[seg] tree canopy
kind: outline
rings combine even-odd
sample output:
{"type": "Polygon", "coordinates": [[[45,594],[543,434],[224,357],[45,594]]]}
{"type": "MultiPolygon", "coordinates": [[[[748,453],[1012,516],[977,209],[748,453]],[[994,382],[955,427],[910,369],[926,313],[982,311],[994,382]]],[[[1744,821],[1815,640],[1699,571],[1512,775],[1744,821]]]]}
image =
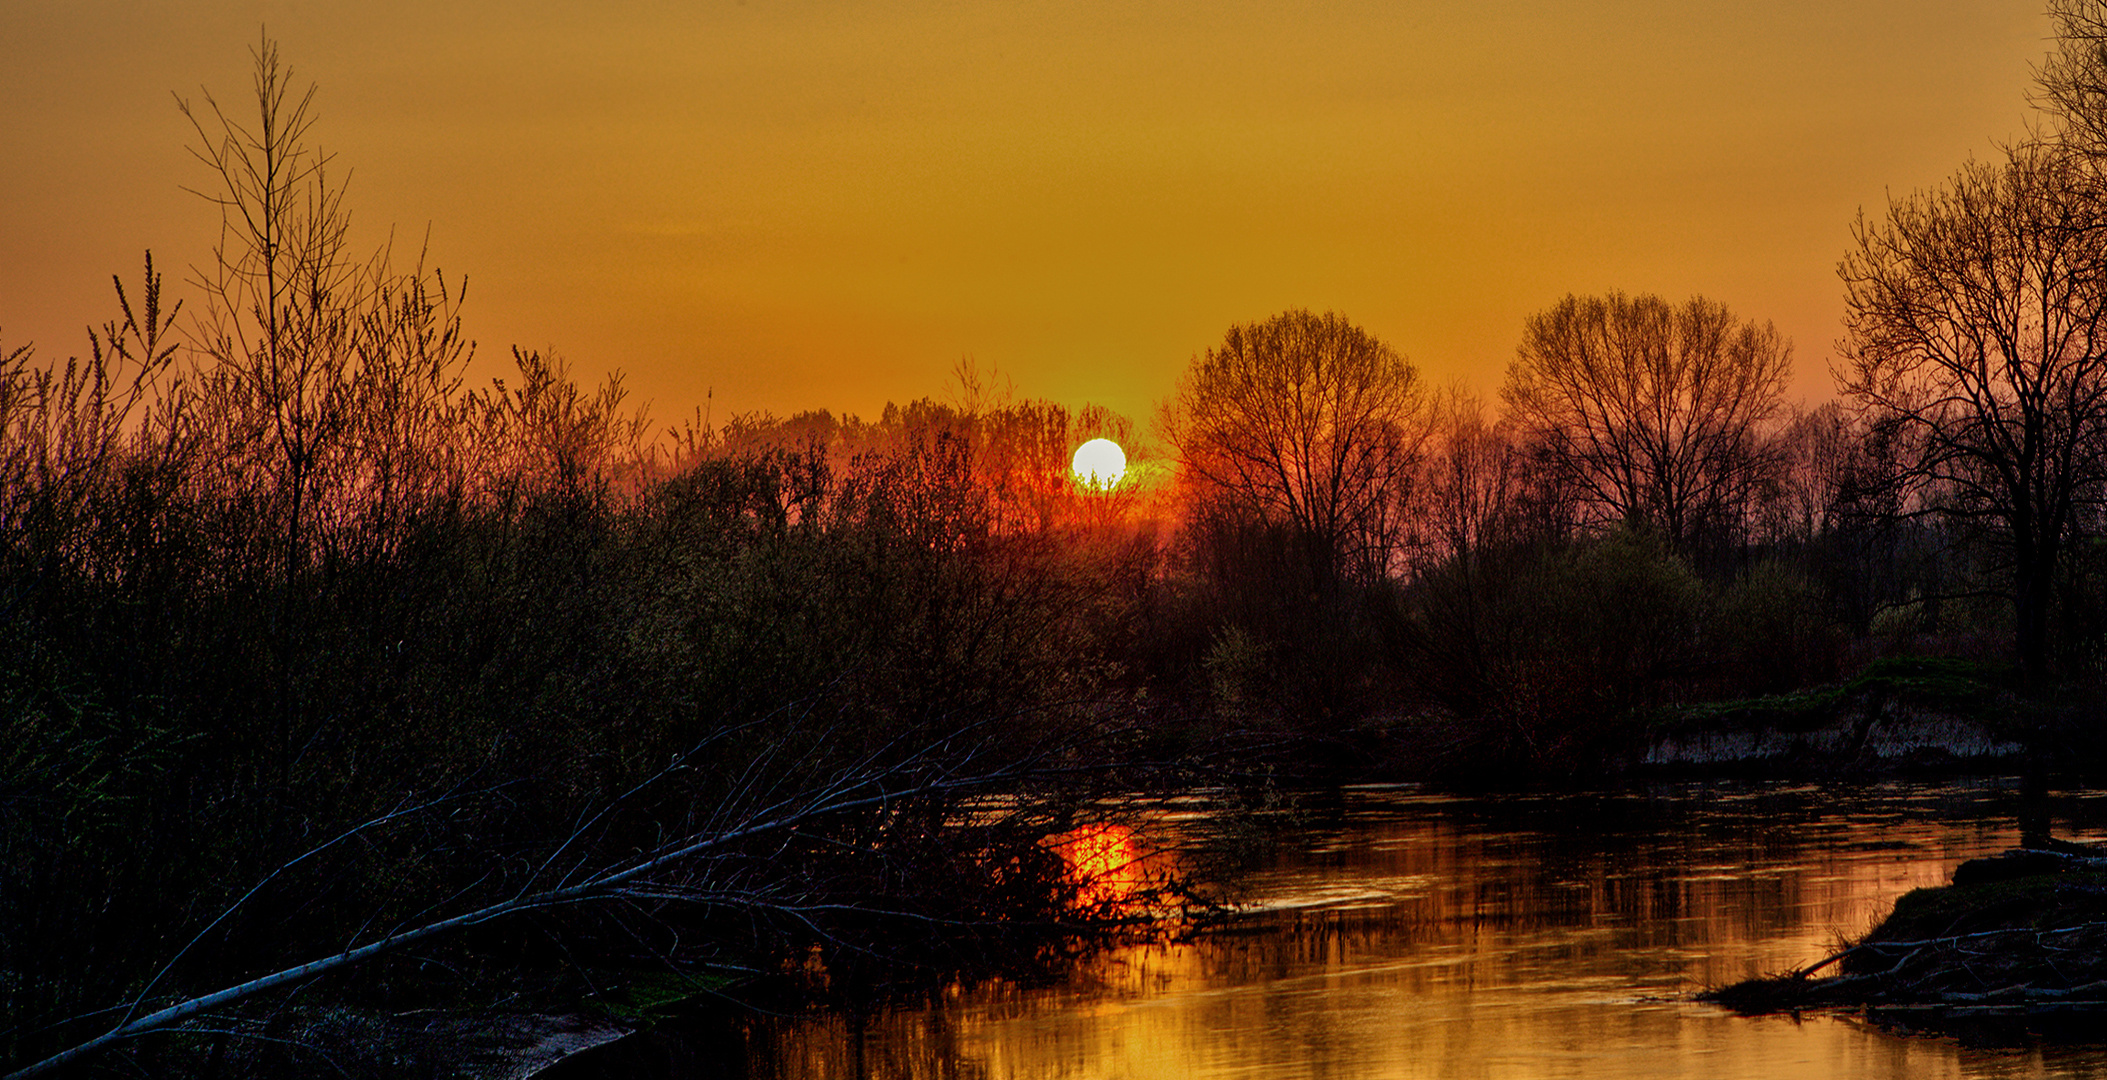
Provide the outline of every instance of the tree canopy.
{"type": "Polygon", "coordinates": [[[1848,288],[1842,389],[1883,429],[1911,450],[1900,478],[1915,485],[1918,507],[1987,520],[2008,544],[2018,649],[2024,667],[2037,674],[2044,665],[2049,599],[2058,563],[2083,506],[2096,500],[2107,474],[2107,242],[2098,201],[2081,195],[2076,158],[2044,143],[2013,146],[2002,163],[1969,163],[1938,189],[1892,202],[1882,220],[1858,222],[1855,247],[1838,270],[1848,288]]]}
{"type": "Polygon", "coordinates": [[[1698,296],[1676,306],[1655,295],[1612,294],[1584,297],[1572,295],[1526,321],[1524,336],[1501,393],[1511,415],[1544,463],[1603,519],[1646,525],[1680,548],[1687,548],[1704,528],[1743,507],[1769,466],[1757,442],[1758,430],[1779,411],[1790,368],[1791,346],[1769,322],[1738,321],[1725,306],[1698,296]]]}
{"type": "Polygon", "coordinates": [[[1319,583],[1347,575],[1380,576],[1388,570],[1399,540],[1401,505],[1424,434],[1425,396],[1417,370],[1391,347],[1336,313],[1288,310],[1263,322],[1230,326],[1221,344],[1192,359],[1165,424],[1183,466],[1204,496],[1262,523],[1288,528],[1305,546],[1319,583]]]}

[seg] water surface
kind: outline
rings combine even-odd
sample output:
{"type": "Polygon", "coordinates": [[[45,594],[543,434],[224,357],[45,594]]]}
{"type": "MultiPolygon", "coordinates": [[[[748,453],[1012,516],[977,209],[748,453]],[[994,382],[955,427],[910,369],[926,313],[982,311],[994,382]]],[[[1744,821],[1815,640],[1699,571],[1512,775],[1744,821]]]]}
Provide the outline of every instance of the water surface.
{"type": "MultiPolygon", "coordinates": [[[[1896,1036],[1850,1016],[1744,1019],[1689,999],[1700,988],[1805,965],[1873,925],[1904,890],[1943,883],[1959,861],[2012,846],[2019,836],[2017,787],[1996,782],[1944,782],[1837,789],[1785,784],[1685,785],[1598,795],[1458,799],[1401,789],[1354,789],[1311,808],[1236,874],[1238,917],[1188,940],[1131,945],[1097,958],[1058,986],[956,988],[934,1004],[868,1014],[765,1022],[749,1033],[747,1051],[754,1076],[1035,1080],[1058,1078],[1484,1078],[2107,1077],[2107,1051],[2085,1048],[1975,1049],[1950,1038],[1896,1036]]],[[[2107,803],[2081,792],[2056,799],[2059,836],[2107,837],[2107,803]]],[[[1200,831],[1205,816],[1173,815],[1158,827],[1165,842],[1200,831]]]]}

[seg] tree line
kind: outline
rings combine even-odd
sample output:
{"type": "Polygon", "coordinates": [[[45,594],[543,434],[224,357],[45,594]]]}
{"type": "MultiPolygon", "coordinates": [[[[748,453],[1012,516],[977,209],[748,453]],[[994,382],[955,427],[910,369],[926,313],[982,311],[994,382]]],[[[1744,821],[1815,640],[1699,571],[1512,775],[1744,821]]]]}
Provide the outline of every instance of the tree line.
{"type": "Polygon", "coordinates": [[[1930,650],[2013,667],[2015,684],[2035,692],[2099,676],[2102,656],[2100,510],[2107,459],[2107,248],[2107,18],[2095,2],[2058,0],[2056,50],[2039,68],[2034,129],[1936,186],[1859,217],[1839,269],[1847,304],[1833,402],[1805,409],[1784,400],[1793,351],[1773,327],[1705,298],[1574,294],[1529,317],[1493,410],[1463,391],[1431,391],[1408,362],[1339,315],[1294,311],[1232,330],[1191,364],[1163,423],[1189,484],[1187,540],[1204,578],[1238,609],[1209,656],[1224,668],[1308,673],[1298,707],[1310,716],[1369,712],[1377,702],[1495,720],[1524,757],[1550,761],[1578,750],[1591,728],[1650,705],[1784,690],[1837,676],[1881,654],[1930,650]]]}

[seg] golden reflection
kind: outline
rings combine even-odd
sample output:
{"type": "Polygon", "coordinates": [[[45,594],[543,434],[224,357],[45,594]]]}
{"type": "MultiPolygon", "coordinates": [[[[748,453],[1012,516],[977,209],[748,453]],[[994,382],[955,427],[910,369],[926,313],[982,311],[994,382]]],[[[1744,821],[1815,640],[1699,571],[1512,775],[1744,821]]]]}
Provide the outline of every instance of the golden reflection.
{"type": "MultiPolygon", "coordinates": [[[[1770,788],[1745,803],[1710,792],[1699,805],[1616,795],[1591,803],[1435,799],[1385,792],[1351,801],[1333,824],[1309,827],[1241,881],[1243,914],[1222,931],[1116,949],[1051,989],[998,984],[960,989],[936,1008],[875,1014],[858,1031],[828,1020],[777,1033],[785,1058],[779,1076],[1052,1078],[1480,1078],[1931,1078],[2107,1075],[2107,1050],[2018,1054],[1969,1050],[1950,1040],[1897,1037],[1845,1016],[1745,1019],[1689,999],[1701,987],[1807,964],[1877,920],[1904,890],[1944,882],[1958,862],[2012,845],[2017,825],[1983,807],[1952,810],[1953,788],[1901,788],[1848,795],[1770,788]],[[851,1059],[849,1071],[802,1071],[797,1063],[851,1059]]],[[[1145,848],[1159,838],[1112,825],[1066,832],[1055,844],[1090,897],[1101,903],[1141,887],[1145,848]]]]}
{"type": "Polygon", "coordinates": [[[1128,904],[1135,901],[1146,883],[1143,855],[1132,828],[1119,823],[1101,823],[1083,826],[1049,837],[1043,842],[1063,859],[1069,881],[1077,887],[1076,901],[1082,907],[1128,904]]]}

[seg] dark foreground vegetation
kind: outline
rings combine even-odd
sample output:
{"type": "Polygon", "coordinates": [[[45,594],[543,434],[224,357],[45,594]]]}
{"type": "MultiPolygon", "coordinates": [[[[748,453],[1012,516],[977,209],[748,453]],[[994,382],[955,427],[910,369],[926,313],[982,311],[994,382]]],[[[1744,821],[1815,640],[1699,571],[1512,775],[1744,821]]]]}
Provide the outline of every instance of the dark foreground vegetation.
{"type": "Polygon", "coordinates": [[[1706,993],[1705,998],[1749,1015],[1820,1009],[1858,1008],[1880,1023],[1907,1030],[1954,1031],[1979,1039],[2016,1040],[2042,1035],[2098,1039],[2100,1022],[2107,1017],[2107,851],[2038,837],[2036,845],[1961,864],[1949,886],[1916,890],[1898,899],[1894,911],[1865,937],[1820,962],[1780,976],[1751,980],[1706,993]]]}
{"type": "Polygon", "coordinates": [[[621,1003],[645,976],[700,994],[751,981],[846,995],[910,974],[1047,962],[1101,918],[1046,838],[1077,823],[1098,788],[1162,787],[1147,763],[1182,758],[1177,725],[1153,726],[1115,659],[1132,652],[1153,546],[1135,528],[1057,512],[1075,493],[990,458],[990,446],[1066,454],[1067,415],[1024,406],[982,416],[918,405],[873,424],[804,436],[740,423],[652,439],[614,382],[581,389],[555,359],[519,353],[505,381],[466,388],[457,282],[348,250],[339,189],[305,140],[308,112],[267,42],[257,58],[256,114],[240,121],[195,109],[228,229],[180,313],[150,262],[84,359],[44,368],[18,347],[0,369],[0,1058],[16,1069],[84,1048],[88,1068],[209,1073],[318,1069],[315,1009],[569,1008],[588,998],[621,1003]]]}
{"type": "Polygon", "coordinates": [[[1204,782],[1232,800],[1282,782],[1381,777],[1537,783],[1641,768],[1653,741],[1729,723],[1775,730],[1862,722],[1847,764],[1897,711],[1960,711],[2035,755],[2085,763],[2107,648],[2107,298],[2099,42],[2093,5],[2059,6],[2064,48],[2044,71],[2044,136],[1862,225],[1842,271],[1851,294],[1840,403],[1787,409],[1788,342],[1706,299],[1574,295],[1529,320],[1496,417],[1462,393],[1430,391],[1403,357],[1338,315],[1293,311],[1243,326],[1195,357],[1131,479],[1108,491],[1079,488],[1065,466],[1081,439],[1137,436],[1125,418],[994,393],[964,364],[956,400],[891,407],[874,423],[824,412],[656,427],[611,380],[582,388],[556,357],[515,350],[505,379],[470,385],[458,279],[351,248],[342,185],[307,140],[311,109],[265,42],[250,115],[189,106],[224,231],[178,306],[150,260],[79,359],[44,366],[26,345],[0,351],[0,1047],[9,1068],[259,1075],[312,1068],[319,1033],[424,1010],[627,1008],[693,994],[869,995],[901,980],[1051,964],[1120,920],[1050,840],[1121,801],[1204,782]]]}

